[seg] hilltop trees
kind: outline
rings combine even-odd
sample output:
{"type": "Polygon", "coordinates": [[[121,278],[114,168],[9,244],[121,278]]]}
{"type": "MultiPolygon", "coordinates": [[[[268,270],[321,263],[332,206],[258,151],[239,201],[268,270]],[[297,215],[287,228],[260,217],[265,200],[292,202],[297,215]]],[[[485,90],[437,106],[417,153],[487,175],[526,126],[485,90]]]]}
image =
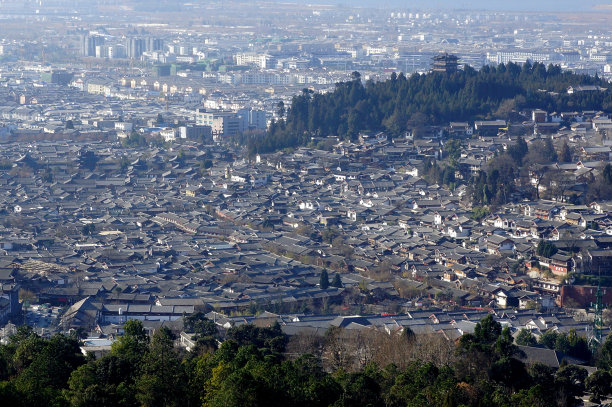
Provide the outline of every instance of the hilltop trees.
{"type": "Polygon", "coordinates": [[[282,104],[277,106],[278,121],[273,121],[264,137],[252,137],[242,140],[248,144],[249,154],[264,153],[307,144],[312,136],[323,137],[336,136],[353,141],[361,131],[386,131],[392,138],[410,130],[416,138],[424,136],[428,124],[446,124],[451,121],[460,121],[491,118],[492,112],[498,112],[503,116],[510,116],[513,110],[524,107],[540,107],[550,111],[591,110],[612,106],[612,95],[608,92],[567,94],[566,89],[571,86],[588,84],[606,86],[605,81],[600,78],[564,72],[558,66],[528,63],[522,66],[512,63],[495,67],[485,66],[478,72],[468,66],[464,70],[448,75],[435,72],[424,75],[393,75],[389,80],[382,82],[367,81],[365,85],[356,71],[349,81],[336,84],[335,91],[325,94],[314,93],[307,89],[294,97],[289,108],[282,104]],[[551,92],[540,92],[542,88],[551,92]]]}

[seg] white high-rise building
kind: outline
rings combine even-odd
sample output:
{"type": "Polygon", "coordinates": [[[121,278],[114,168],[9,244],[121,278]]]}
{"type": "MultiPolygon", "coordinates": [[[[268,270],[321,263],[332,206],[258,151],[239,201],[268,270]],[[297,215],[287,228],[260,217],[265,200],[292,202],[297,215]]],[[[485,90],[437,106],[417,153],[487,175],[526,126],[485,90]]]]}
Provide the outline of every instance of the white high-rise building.
{"type": "Polygon", "coordinates": [[[257,66],[263,69],[270,68],[273,64],[273,58],[269,55],[265,54],[249,53],[239,53],[235,55],[236,60],[236,64],[240,66],[253,65],[257,66]]]}

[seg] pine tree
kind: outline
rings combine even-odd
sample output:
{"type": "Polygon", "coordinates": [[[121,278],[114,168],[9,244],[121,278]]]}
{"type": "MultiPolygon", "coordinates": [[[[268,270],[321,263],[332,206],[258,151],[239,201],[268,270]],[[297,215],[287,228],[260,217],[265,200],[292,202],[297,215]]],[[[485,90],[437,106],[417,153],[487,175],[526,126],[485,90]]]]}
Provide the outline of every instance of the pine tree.
{"type": "Polygon", "coordinates": [[[611,184],[612,182],[612,167],[608,162],[604,168],[602,172],[603,178],[608,184],[611,184]]]}
{"type": "Polygon", "coordinates": [[[320,281],[319,284],[321,289],[327,289],[329,286],[329,279],[328,275],[327,270],[324,269],[321,273],[320,277],[320,281]]]}
{"type": "Polygon", "coordinates": [[[340,276],[339,273],[335,273],[333,280],[332,279],[331,285],[332,287],[341,288],[343,287],[342,281],[340,276]]]}
{"type": "Polygon", "coordinates": [[[569,147],[566,140],[564,142],[561,149],[559,153],[559,160],[562,162],[567,163],[572,161],[572,155],[569,147]]]}

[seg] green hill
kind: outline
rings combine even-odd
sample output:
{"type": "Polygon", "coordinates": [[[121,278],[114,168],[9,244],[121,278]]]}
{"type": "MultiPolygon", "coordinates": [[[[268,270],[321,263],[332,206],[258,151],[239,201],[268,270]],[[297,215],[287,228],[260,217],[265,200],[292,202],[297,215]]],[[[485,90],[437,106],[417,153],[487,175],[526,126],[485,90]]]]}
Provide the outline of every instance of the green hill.
{"type": "Polygon", "coordinates": [[[609,91],[583,92],[568,94],[567,89],[571,86],[584,85],[597,85],[607,89],[609,83],[598,77],[563,72],[559,66],[526,63],[522,66],[512,63],[495,67],[487,66],[477,71],[467,65],[464,70],[449,74],[434,72],[423,75],[416,74],[409,77],[393,74],[389,80],[380,82],[367,81],[364,85],[359,73],[353,73],[353,80],[337,84],[335,90],[326,94],[314,93],[307,89],[293,98],[291,106],[281,120],[272,123],[264,137],[252,136],[239,140],[248,145],[250,154],[270,152],[284,148],[305,145],[310,141],[312,136],[321,137],[337,136],[346,139],[355,139],[360,131],[384,131],[394,137],[408,130],[418,130],[430,124],[446,124],[451,121],[461,121],[492,118],[506,118],[512,110],[527,108],[538,108],[550,111],[601,110],[612,111],[612,97],[609,91]]]}

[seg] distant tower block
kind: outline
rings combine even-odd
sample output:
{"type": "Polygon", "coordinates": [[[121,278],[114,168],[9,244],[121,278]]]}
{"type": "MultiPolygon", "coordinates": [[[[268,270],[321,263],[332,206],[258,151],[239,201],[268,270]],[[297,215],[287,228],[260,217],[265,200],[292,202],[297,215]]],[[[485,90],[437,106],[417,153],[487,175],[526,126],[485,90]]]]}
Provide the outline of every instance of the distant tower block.
{"type": "Polygon", "coordinates": [[[458,60],[457,56],[446,53],[444,53],[434,57],[433,70],[435,72],[441,72],[450,74],[451,73],[457,72],[458,68],[458,60]]]}

